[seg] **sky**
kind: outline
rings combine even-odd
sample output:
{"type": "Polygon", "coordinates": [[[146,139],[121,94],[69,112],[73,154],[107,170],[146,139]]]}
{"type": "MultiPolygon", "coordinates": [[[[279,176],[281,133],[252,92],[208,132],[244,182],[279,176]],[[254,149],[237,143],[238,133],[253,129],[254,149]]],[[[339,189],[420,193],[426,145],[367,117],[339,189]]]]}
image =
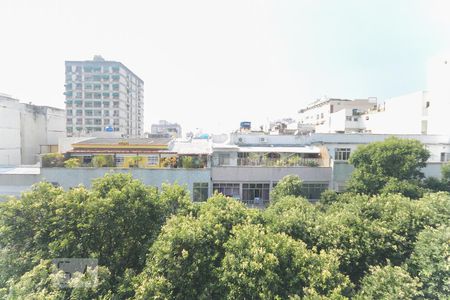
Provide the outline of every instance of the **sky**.
{"type": "Polygon", "coordinates": [[[251,121],[254,128],[278,118],[293,117],[302,106],[324,96],[339,98],[359,98],[376,97],[381,101],[387,98],[426,89],[426,62],[434,55],[450,48],[450,1],[444,0],[273,0],[163,0],[38,0],[0,0],[0,93],[6,93],[25,102],[64,108],[64,60],[90,60],[95,55],[101,55],[108,60],[120,61],[144,80],[144,129],[149,130],[151,124],[163,119],[181,124],[184,131],[219,133],[238,129],[240,121],[251,121]]]}

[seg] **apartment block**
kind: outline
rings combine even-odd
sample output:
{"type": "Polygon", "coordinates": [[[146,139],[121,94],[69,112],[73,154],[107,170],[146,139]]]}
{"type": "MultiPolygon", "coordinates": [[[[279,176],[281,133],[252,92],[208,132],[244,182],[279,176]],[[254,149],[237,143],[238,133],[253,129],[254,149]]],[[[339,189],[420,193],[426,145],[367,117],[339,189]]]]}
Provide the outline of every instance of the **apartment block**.
{"type": "Polygon", "coordinates": [[[102,132],[115,132],[124,137],[143,137],[144,88],[144,82],[134,73],[121,62],[104,60],[101,56],[95,56],[93,60],[81,61],[65,61],[65,72],[66,76],[65,85],[66,120],[67,136],[76,136],[95,135],[102,132]]]}

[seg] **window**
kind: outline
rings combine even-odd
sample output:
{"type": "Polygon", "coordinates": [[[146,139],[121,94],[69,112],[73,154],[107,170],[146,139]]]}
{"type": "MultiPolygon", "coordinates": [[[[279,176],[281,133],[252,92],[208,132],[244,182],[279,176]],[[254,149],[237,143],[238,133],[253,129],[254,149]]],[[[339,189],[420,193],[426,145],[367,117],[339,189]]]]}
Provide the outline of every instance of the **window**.
{"type": "Polygon", "coordinates": [[[340,161],[347,161],[349,158],[351,153],[351,149],[349,148],[336,148],[335,151],[335,155],[334,159],[340,161]]]}
{"type": "Polygon", "coordinates": [[[109,66],[103,66],[103,73],[108,73],[109,71],[109,66]]]}
{"type": "Polygon", "coordinates": [[[102,115],[102,111],[100,110],[94,110],[93,113],[94,116],[101,116],[102,115]]]}
{"type": "Polygon", "coordinates": [[[119,73],[119,67],[114,66],[113,68],[112,66],[112,72],[115,73],[119,73]]]}
{"type": "Polygon", "coordinates": [[[82,116],[83,115],[83,111],[81,110],[76,110],[76,116],[82,116]]]}
{"type": "Polygon", "coordinates": [[[92,90],[92,84],[85,84],[85,90],[92,90]]]}
{"type": "Polygon", "coordinates": [[[440,160],[441,162],[445,162],[450,161],[450,153],[448,153],[442,152],[441,155],[440,160]]]}
{"type": "Polygon", "coordinates": [[[93,102],[91,101],[86,101],[85,103],[85,107],[90,107],[88,108],[93,107],[93,102]]]}
{"type": "Polygon", "coordinates": [[[103,84],[103,90],[109,90],[109,84],[103,84]]]}
{"type": "Polygon", "coordinates": [[[346,121],[352,121],[352,116],[346,116],[346,121]]]}
{"type": "Polygon", "coordinates": [[[92,76],[90,75],[85,75],[84,78],[85,81],[92,81],[92,76]]]}
{"type": "Polygon", "coordinates": [[[76,85],[76,89],[79,90],[83,89],[82,88],[82,84],[81,83],[77,83],[76,85]]]}
{"type": "Polygon", "coordinates": [[[305,195],[307,199],[320,199],[320,197],[321,193],[327,189],[328,189],[328,183],[304,183],[303,182],[301,190],[302,188],[303,195],[305,195]]]}
{"type": "Polygon", "coordinates": [[[113,108],[119,108],[119,102],[118,101],[114,101],[113,104],[113,108]]]}
{"type": "Polygon", "coordinates": [[[66,90],[72,90],[72,84],[70,83],[68,84],[66,84],[66,90]]]}
{"type": "Polygon", "coordinates": [[[197,202],[206,201],[208,198],[209,190],[208,192],[209,186],[208,182],[202,182],[200,183],[193,183],[193,201],[197,202]]]}
{"type": "Polygon", "coordinates": [[[102,120],[100,119],[94,119],[94,125],[102,125],[102,120]]]}
{"type": "Polygon", "coordinates": [[[110,115],[108,110],[105,110],[104,112],[104,116],[109,117],[110,115]]]}
{"type": "Polygon", "coordinates": [[[94,93],[94,99],[101,99],[101,93],[94,93]]]}
{"type": "Polygon", "coordinates": [[[102,103],[100,102],[102,101],[94,101],[93,106],[97,108],[100,108],[102,103]]]}
{"type": "Polygon", "coordinates": [[[119,125],[119,119],[114,119],[113,121],[113,125],[119,125]]]}
{"type": "Polygon", "coordinates": [[[76,98],[82,98],[82,92],[76,92],[76,98]]]}
{"type": "Polygon", "coordinates": [[[112,95],[113,99],[119,99],[119,93],[113,93],[112,95]]]}
{"type": "Polygon", "coordinates": [[[119,89],[119,84],[114,84],[113,83],[112,88],[114,91],[118,91],[119,89]]]}
{"type": "Polygon", "coordinates": [[[157,155],[149,155],[148,158],[147,165],[150,166],[158,166],[159,164],[159,156],[157,155]]]}
{"type": "Polygon", "coordinates": [[[93,111],[91,110],[85,110],[85,116],[92,116],[93,115],[93,111]]]}
{"type": "Polygon", "coordinates": [[[67,106],[70,107],[72,106],[73,102],[72,100],[67,100],[66,103],[67,106]]]}
{"type": "Polygon", "coordinates": [[[72,116],[73,112],[72,109],[67,109],[66,112],[67,117],[68,116],[72,116]]]}
{"type": "Polygon", "coordinates": [[[73,123],[72,122],[72,118],[68,118],[66,123],[68,124],[66,125],[72,125],[73,123]]]}
{"type": "Polygon", "coordinates": [[[242,187],[242,201],[248,204],[261,204],[269,201],[270,188],[270,184],[268,183],[251,183],[247,184],[243,184],[242,187]]]}
{"type": "Polygon", "coordinates": [[[113,116],[116,117],[120,116],[119,115],[119,111],[118,110],[114,110],[113,112],[113,116]]]}
{"type": "Polygon", "coordinates": [[[113,75],[111,76],[113,81],[117,81],[116,82],[120,80],[120,75],[113,75]]]}
{"type": "Polygon", "coordinates": [[[124,157],[117,157],[116,155],[115,160],[116,167],[117,166],[122,166],[124,163],[124,157]]]}
{"type": "Polygon", "coordinates": [[[110,102],[108,101],[103,101],[103,107],[108,108],[110,107],[110,102]]]}
{"type": "Polygon", "coordinates": [[[78,107],[82,107],[83,102],[80,100],[75,100],[75,106],[78,107]]]}
{"type": "Polygon", "coordinates": [[[104,125],[110,125],[110,119],[104,119],[104,125]]]}
{"type": "Polygon", "coordinates": [[[99,75],[94,75],[93,77],[93,81],[101,81],[101,76],[99,75]]]}
{"type": "Polygon", "coordinates": [[[85,99],[92,99],[92,93],[88,92],[90,93],[85,93],[85,99]]]}
{"type": "Polygon", "coordinates": [[[109,75],[103,75],[102,77],[103,81],[109,81],[110,77],[109,75]]]}
{"type": "Polygon", "coordinates": [[[356,122],[360,119],[358,117],[354,117],[353,120],[354,121],[356,122]]]}
{"type": "Polygon", "coordinates": [[[85,125],[92,125],[93,124],[93,120],[91,119],[85,119],[85,125]]]}
{"type": "Polygon", "coordinates": [[[86,66],[85,68],[84,66],[84,72],[92,72],[92,67],[90,67],[86,66]]]}
{"type": "Polygon", "coordinates": [[[229,197],[231,197],[237,199],[241,199],[240,194],[240,184],[238,183],[214,183],[213,186],[213,192],[217,192],[229,197]]]}
{"type": "Polygon", "coordinates": [[[321,113],[321,118],[324,118],[324,113],[321,113]]]}
{"type": "Polygon", "coordinates": [[[101,85],[99,84],[95,84],[93,85],[94,89],[95,90],[101,90],[101,85]]]}
{"type": "Polygon", "coordinates": [[[218,157],[218,161],[219,165],[230,165],[230,154],[228,153],[219,153],[218,157]]]}
{"type": "Polygon", "coordinates": [[[103,93],[103,99],[109,99],[110,97],[110,93],[103,93]]]}
{"type": "MultiPolygon", "coordinates": [[[[77,119],[76,122],[77,125],[82,125],[83,123],[83,119],[77,119]]],[[[78,126],[77,129],[79,131],[81,131],[81,129],[78,129],[78,126]]]]}

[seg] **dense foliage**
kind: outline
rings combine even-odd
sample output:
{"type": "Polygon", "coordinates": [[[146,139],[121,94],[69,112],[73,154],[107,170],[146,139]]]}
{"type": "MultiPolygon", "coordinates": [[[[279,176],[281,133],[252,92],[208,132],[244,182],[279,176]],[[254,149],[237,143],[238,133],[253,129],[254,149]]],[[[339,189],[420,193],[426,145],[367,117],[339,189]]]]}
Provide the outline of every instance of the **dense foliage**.
{"type": "MultiPolygon", "coordinates": [[[[351,155],[349,162],[354,165],[355,169],[349,182],[348,186],[350,191],[371,195],[378,194],[385,186],[389,182],[394,179],[402,184],[410,193],[411,187],[408,182],[423,179],[423,174],[421,169],[426,166],[426,162],[430,156],[430,154],[423,144],[416,140],[409,140],[392,137],[380,142],[376,142],[361,146],[351,155]]],[[[395,183],[391,183],[390,190],[395,183]]]]}
{"type": "MultiPolygon", "coordinates": [[[[352,192],[340,194],[330,191],[324,192],[318,204],[312,204],[302,197],[302,182],[298,176],[286,176],[272,191],[272,202],[266,210],[249,209],[240,201],[217,194],[204,203],[192,203],[186,187],[165,184],[159,189],[145,185],[126,174],[110,174],[94,181],[89,189],[81,186],[65,191],[48,183],[40,183],[19,198],[0,203],[0,299],[7,299],[349,299],[449,299],[450,292],[450,194],[443,192],[430,193],[421,181],[420,168],[427,155],[417,144],[408,142],[398,149],[391,145],[400,141],[393,139],[377,146],[393,153],[381,153],[374,147],[363,148],[351,158],[356,167],[352,182],[352,192]],[[99,267],[74,275],[64,286],[58,285],[65,277],[51,260],[65,258],[98,258],[99,267]],[[403,163],[385,170],[384,159],[402,159],[403,163]],[[410,156],[420,162],[415,164],[404,156],[409,153],[406,149],[411,150],[410,156]],[[367,166],[367,159],[378,168],[367,166]]],[[[440,184],[450,183],[449,174],[445,166],[440,184]]]]}

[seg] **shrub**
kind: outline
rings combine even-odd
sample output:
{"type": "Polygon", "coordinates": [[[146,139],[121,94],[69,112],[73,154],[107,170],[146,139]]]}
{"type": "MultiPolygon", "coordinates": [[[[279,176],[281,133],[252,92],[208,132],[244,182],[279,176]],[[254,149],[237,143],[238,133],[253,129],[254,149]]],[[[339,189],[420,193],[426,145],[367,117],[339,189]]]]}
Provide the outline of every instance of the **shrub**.
{"type": "Polygon", "coordinates": [[[64,167],[64,155],[63,155],[59,153],[48,153],[50,154],[46,154],[42,155],[42,167],[50,168],[53,167],[64,167]]]}
{"type": "Polygon", "coordinates": [[[64,162],[64,166],[67,168],[75,168],[80,166],[81,164],[80,160],[77,158],[71,158],[65,161],[64,162]]]}
{"type": "Polygon", "coordinates": [[[114,165],[114,160],[112,156],[110,155],[98,155],[93,157],[92,162],[93,167],[99,168],[100,167],[113,167],[114,165]]]}

